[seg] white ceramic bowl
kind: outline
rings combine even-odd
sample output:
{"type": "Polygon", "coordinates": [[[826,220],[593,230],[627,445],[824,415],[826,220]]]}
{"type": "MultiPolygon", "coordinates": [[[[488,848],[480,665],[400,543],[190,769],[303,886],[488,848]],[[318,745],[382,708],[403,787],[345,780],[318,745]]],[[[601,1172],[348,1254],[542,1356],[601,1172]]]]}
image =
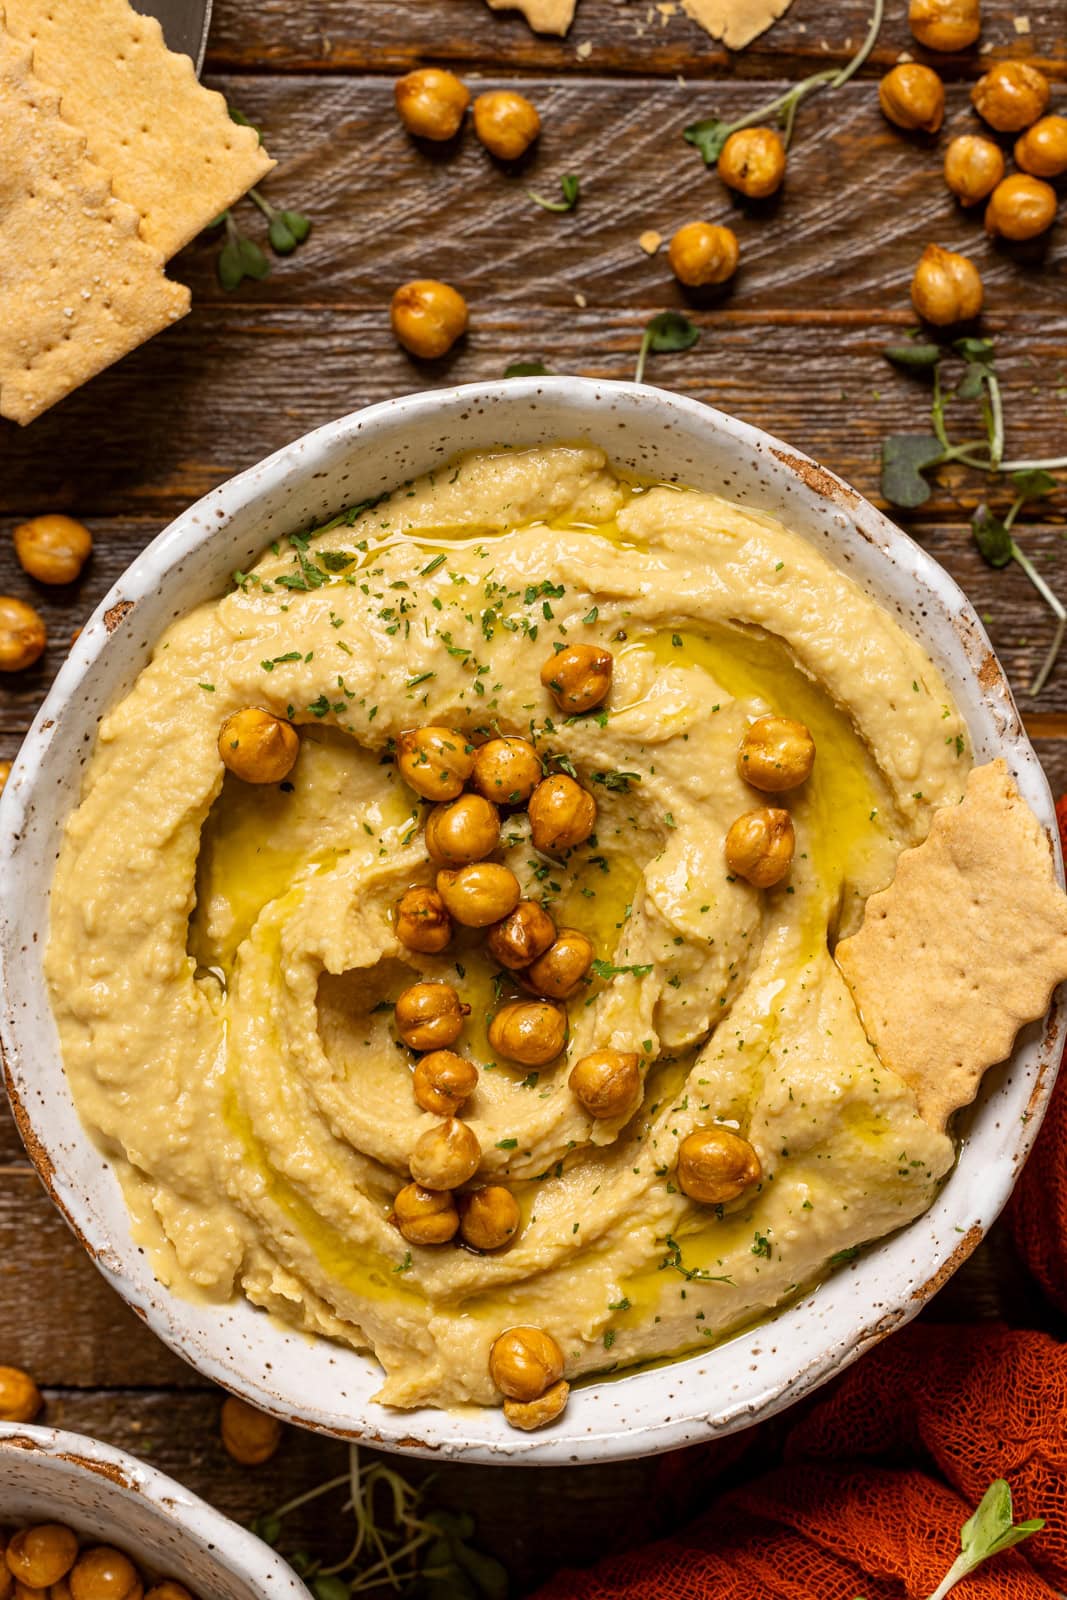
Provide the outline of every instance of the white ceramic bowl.
{"type": "Polygon", "coordinates": [[[500,1412],[389,1411],[370,1403],[379,1378],[375,1364],[345,1349],[288,1331],[242,1300],[219,1309],[189,1304],[164,1291],[132,1242],[120,1188],[81,1124],[64,1077],[41,968],[49,889],[62,823],[73,805],[102,711],[127,691],[170,620],[224,589],[234,568],[247,569],[269,541],[400,483],[470,448],[582,439],[602,445],[615,462],[646,475],[682,481],[781,517],[882,602],[937,660],[966,718],[978,759],[1004,755],[1026,798],[1055,842],[1051,796],[980,620],[953,581],[917,545],[835,476],[766,435],[693,401],[647,387],[565,378],[536,378],[462,387],[392,400],[324,426],[217,489],[178,518],[133,564],[85,627],[23,746],[0,807],[0,1024],[9,1093],[31,1155],[54,1198],[109,1280],[166,1342],[208,1376],[285,1419],[411,1454],[529,1463],[604,1460],[651,1453],[738,1429],[793,1402],[915,1314],[977,1244],[1003,1205],[1040,1122],[1054,1075],[1055,1018],[1023,1031],[1010,1062],[988,1074],[975,1109],[965,1119],[959,1165],[926,1215],[863,1254],[798,1303],[725,1344],[665,1367],[578,1389],[559,1424],[539,1434],[508,1429],[500,1412]]]}
{"type": "Polygon", "coordinates": [[[203,1600],[311,1600],[307,1590],[284,1560],[254,1535],[238,1526],[168,1477],[122,1451],[83,1436],[42,1427],[5,1423],[0,1424],[0,1523],[14,1525],[26,1522],[59,1521],[79,1532],[87,1542],[113,1544],[127,1553],[151,1575],[177,1578],[203,1600]]]}

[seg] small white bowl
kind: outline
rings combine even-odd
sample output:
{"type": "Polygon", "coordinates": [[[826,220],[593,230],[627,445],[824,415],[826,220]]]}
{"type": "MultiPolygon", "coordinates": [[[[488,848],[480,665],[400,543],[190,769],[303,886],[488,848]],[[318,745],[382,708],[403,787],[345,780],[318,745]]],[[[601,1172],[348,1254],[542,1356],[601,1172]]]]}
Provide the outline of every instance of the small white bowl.
{"type": "Polygon", "coordinates": [[[269,542],[472,449],[582,439],[601,445],[616,463],[644,475],[678,480],[780,517],[877,598],[935,658],[966,719],[978,760],[1003,756],[1058,853],[1051,796],[983,627],[954,581],[904,533],[831,473],[767,435],[698,403],[650,387],[567,378],[530,378],[418,394],[380,404],[322,427],[215,490],[177,519],[129,568],[83,630],[24,743],[0,805],[0,1030],[9,1094],[24,1140],[51,1194],[110,1282],[162,1338],[203,1373],[284,1419],[410,1454],[525,1463],[606,1460],[651,1453],[737,1430],[794,1402],[916,1313],[978,1243],[1002,1207],[1037,1131],[1054,1078],[1057,1012],[1021,1033],[1010,1061],[987,1075],[977,1103],[963,1120],[960,1162],[930,1209],[906,1228],[866,1251],[793,1306],[717,1347],[660,1368],[578,1388],[560,1422],[542,1433],[518,1434],[496,1410],[397,1412],[371,1402],[380,1374],[374,1362],[325,1340],[309,1341],[240,1300],[221,1308],[189,1304],[163,1289],[133,1241],[119,1184],[80,1121],[66,1082],[41,967],[50,884],[63,824],[75,802],[101,713],[128,690],[170,620],[224,590],[235,568],[247,569],[269,542]]]}
{"type": "Polygon", "coordinates": [[[183,1583],[201,1600],[311,1600],[307,1590],[284,1560],[262,1541],[215,1510],[174,1481],[126,1453],[84,1436],[43,1427],[4,1423],[0,1425],[0,1523],[8,1525],[54,1521],[69,1525],[89,1544],[111,1544],[123,1550],[152,1577],[171,1577],[183,1583]]]}

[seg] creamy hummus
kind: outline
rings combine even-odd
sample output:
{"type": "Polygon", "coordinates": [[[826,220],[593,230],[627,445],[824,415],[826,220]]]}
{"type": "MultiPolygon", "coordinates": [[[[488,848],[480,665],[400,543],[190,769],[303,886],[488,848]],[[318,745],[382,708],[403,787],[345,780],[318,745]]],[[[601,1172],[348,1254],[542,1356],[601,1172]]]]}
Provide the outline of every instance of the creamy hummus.
{"type": "Polygon", "coordinates": [[[574,1377],[700,1348],[766,1312],[927,1207],[954,1157],[951,1139],[922,1120],[911,1088],[878,1061],[829,949],[860,924],[865,899],[891,881],[899,852],[925,838],[935,808],[960,799],[971,762],[963,722],[931,660],[873,600],[782,524],[697,491],[625,482],[592,447],[469,456],[312,536],[270,552],[226,594],[172,625],[129,695],[106,717],[55,873],[47,965],[67,1069],[81,1113],[120,1173],[139,1237],[153,1249],[159,1277],[185,1295],[244,1296],[299,1327],[374,1353],[385,1372],[379,1399],[397,1407],[499,1402],[487,1356],[500,1331],[520,1322],[550,1329],[574,1377]],[[601,966],[570,1006],[567,1060],[536,1072],[492,1059],[485,1026],[502,993],[479,934],[462,932],[441,956],[417,956],[397,943],[392,909],[405,888],[434,881],[420,825],[426,807],[401,780],[389,752],[401,732],[425,723],[532,738],[542,756],[562,755],[599,802],[596,836],[564,862],[537,855],[523,813],[505,819],[501,854],[529,896],[593,938],[601,966]],[[463,1113],[484,1151],[479,1176],[512,1188],[522,1217],[514,1242],[498,1253],[407,1245],[390,1218],[416,1139],[436,1121],[412,1097],[413,1057],[396,1038],[390,1002],[419,977],[448,979],[473,1009],[457,1048],[480,1066],[479,1086],[463,1113]],[[737,745],[753,718],[771,710],[805,722],[818,748],[813,776],[788,798],[798,841],[789,878],[763,892],[727,873],[723,835],[755,799],[736,771],[737,745]],[[673,1182],[680,1139],[717,1120],[742,1133],[758,1153],[763,1181],[725,1208],[694,1205],[673,1182]],[[286,784],[257,788],[225,775],[216,744],[222,719],[252,704],[299,725],[302,752],[286,784]],[[644,1103],[626,1123],[592,1121],[567,1087],[568,1062],[605,1045],[641,1055],[644,1103]],[[539,681],[543,659],[563,639],[605,645],[614,655],[614,687],[604,710],[566,722],[539,681]]]}

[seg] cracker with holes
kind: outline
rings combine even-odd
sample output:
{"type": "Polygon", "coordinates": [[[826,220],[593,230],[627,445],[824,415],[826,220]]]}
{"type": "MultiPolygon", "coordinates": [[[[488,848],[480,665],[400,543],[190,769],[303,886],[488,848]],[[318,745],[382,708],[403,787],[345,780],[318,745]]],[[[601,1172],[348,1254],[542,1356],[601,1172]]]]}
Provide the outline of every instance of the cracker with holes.
{"type": "Polygon", "coordinates": [[[1067,898],[1057,883],[1048,839],[1019,793],[1003,760],[973,769],[961,804],[938,809],[926,842],[900,856],[892,885],[868,900],[862,929],[837,947],[836,960],[853,995],[866,1032],[881,1060],[914,1089],[921,1115],[932,1127],[943,1128],[952,1112],[973,1100],[985,1069],[1009,1056],[1019,1028],[1044,1014],[1054,987],[1067,976],[1067,898]]]}
{"type": "Polygon", "coordinates": [[[59,93],[63,117],[86,135],[90,157],[110,176],[113,193],[137,211],[144,241],[167,260],[274,167],[253,129],[232,122],[223,96],[200,85],[189,57],[167,50],[159,23],[134,11],[126,0],[0,0],[9,33],[32,48],[34,75],[59,93]]]}
{"type": "Polygon", "coordinates": [[[30,70],[31,51],[0,30],[0,216],[3,220],[3,248],[0,252],[0,415],[24,424],[104,368],[188,312],[189,290],[166,279],[161,255],[140,238],[137,212],[114,197],[106,173],[87,158],[85,139],[60,116],[58,94],[42,85],[30,70]]]}

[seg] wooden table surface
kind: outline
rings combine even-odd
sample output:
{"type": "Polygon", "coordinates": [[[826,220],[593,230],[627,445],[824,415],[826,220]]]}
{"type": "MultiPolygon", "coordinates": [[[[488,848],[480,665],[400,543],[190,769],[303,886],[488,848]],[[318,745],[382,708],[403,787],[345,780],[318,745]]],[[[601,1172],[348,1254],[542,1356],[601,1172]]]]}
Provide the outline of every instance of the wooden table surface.
{"type": "MultiPolygon", "coordinates": [[[[370,402],[433,385],[498,377],[512,360],[539,357],[556,371],[629,378],[647,318],[687,303],[661,255],[649,259],[637,245],[644,229],[669,233],[694,216],[731,222],[741,240],[742,268],[727,294],[690,308],[703,333],[694,351],[654,359],[648,377],[768,429],[825,462],[877,501],[879,442],[886,433],[922,429],[922,388],[886,365],[880,350],[914,323],[906,291],[916,257],[930,239],[968,251],[980,264],[986,287],[985,329],[997,338],[1011,457],[1049,456],[1067,451],[1067,227],[1030,247],[997,248],[954,205],[941,179],[937,143],[892,131],[877,112],[875,81],[911,45],[901,0],[895,0],[869,65],[851,84],[802,108],[783,195],[761,206],[738,208],[679,135],[700,114],[739,115],[812,70],[845,60],[866,29],[867,0],[800,1],[770,33],[736,58],[715,45],[673,5],[636,0],[582,0],[568,40],[535,37],[516,13],[493,14],[478,0],[218,0],[205,76],[260,127],[279,164],[266,193],[314,217],[312,240],[267,280],[227,296],[215,281],[213,241],[196,242],[171,269],[193,288],[192,315],[23,432],[0,423],[0,590],[33,599],[47,618],[53,643],[40,667],[0,687],[0,756],[12,756],[76,629],[128,562],[189,501],[305,430],[370,402]],[[418,149],[392,113],[392,79],[399,70],[446,63],[480,84],[520,83],[541,109],[544,137],[520,171],[501,168],[468,132],[455,148],[418,149]],[[420,367],[393,343],[387,313],[392,289],[413,276],[443,277],[461,288],[472,307],[469,338],[445,361],[420,367]],[[62,508],[87,521],[96,536],[95,556],[73,591],[39,590],[15,565],[9,529],[21,517],[62,508]],[[565,171],[582,176],[582,203],[568,216],[547,215],[524,197],[528,184],[548,192],[565,171]]],[[[339,1470],[344,1448],[292,1429],[271,1465],[254,1472],[230,1464],[217,1440],[218,1395],[152,1338],[103,1281],[53,1210],[7,1121],[0,1128],[0,1361],[28,1366],[47,1389],[49,1420],[135,1449],[244,1520],[339,1470]]],[[[477,1513],[481,1543],[502,1555],[523,1590],[561,1561],[579,1561],[675,1523],[687,1506],[674,1474],[665,1493],[662,1463],[527,1472],[440,1466],[434,1496],[477,1513]]],[[[960,582],[985,618],[1056,792],[1067,788],[1067,653],[1039,700],[1024,692],[1051,636],[1051,619],[1018,568],[994,572],[979,559],[967,528],[981,485],[964,471],[947,477],[908,529],[960,582]]],[[[1065,102],[1067,10],[1044,0],[1021,33],[1008,0],[986,0],[985,56],[943,57],[950,132],[972,127],[967,92],[984,59],[1014,56],[1045,67],[1065,102]]],[[[937,1299],[931,1314],[954,1320],[1000,1315],[1030,1325],[1051,1320],[998,1231],[937,1299]]],[[[1021,518],[1017,534],[1045,577],[1067,600],[1067,482],[1021,518]]],[[[317,1515],[298,1531],[321,1542],[333,1533],[317,1515]]]]}

